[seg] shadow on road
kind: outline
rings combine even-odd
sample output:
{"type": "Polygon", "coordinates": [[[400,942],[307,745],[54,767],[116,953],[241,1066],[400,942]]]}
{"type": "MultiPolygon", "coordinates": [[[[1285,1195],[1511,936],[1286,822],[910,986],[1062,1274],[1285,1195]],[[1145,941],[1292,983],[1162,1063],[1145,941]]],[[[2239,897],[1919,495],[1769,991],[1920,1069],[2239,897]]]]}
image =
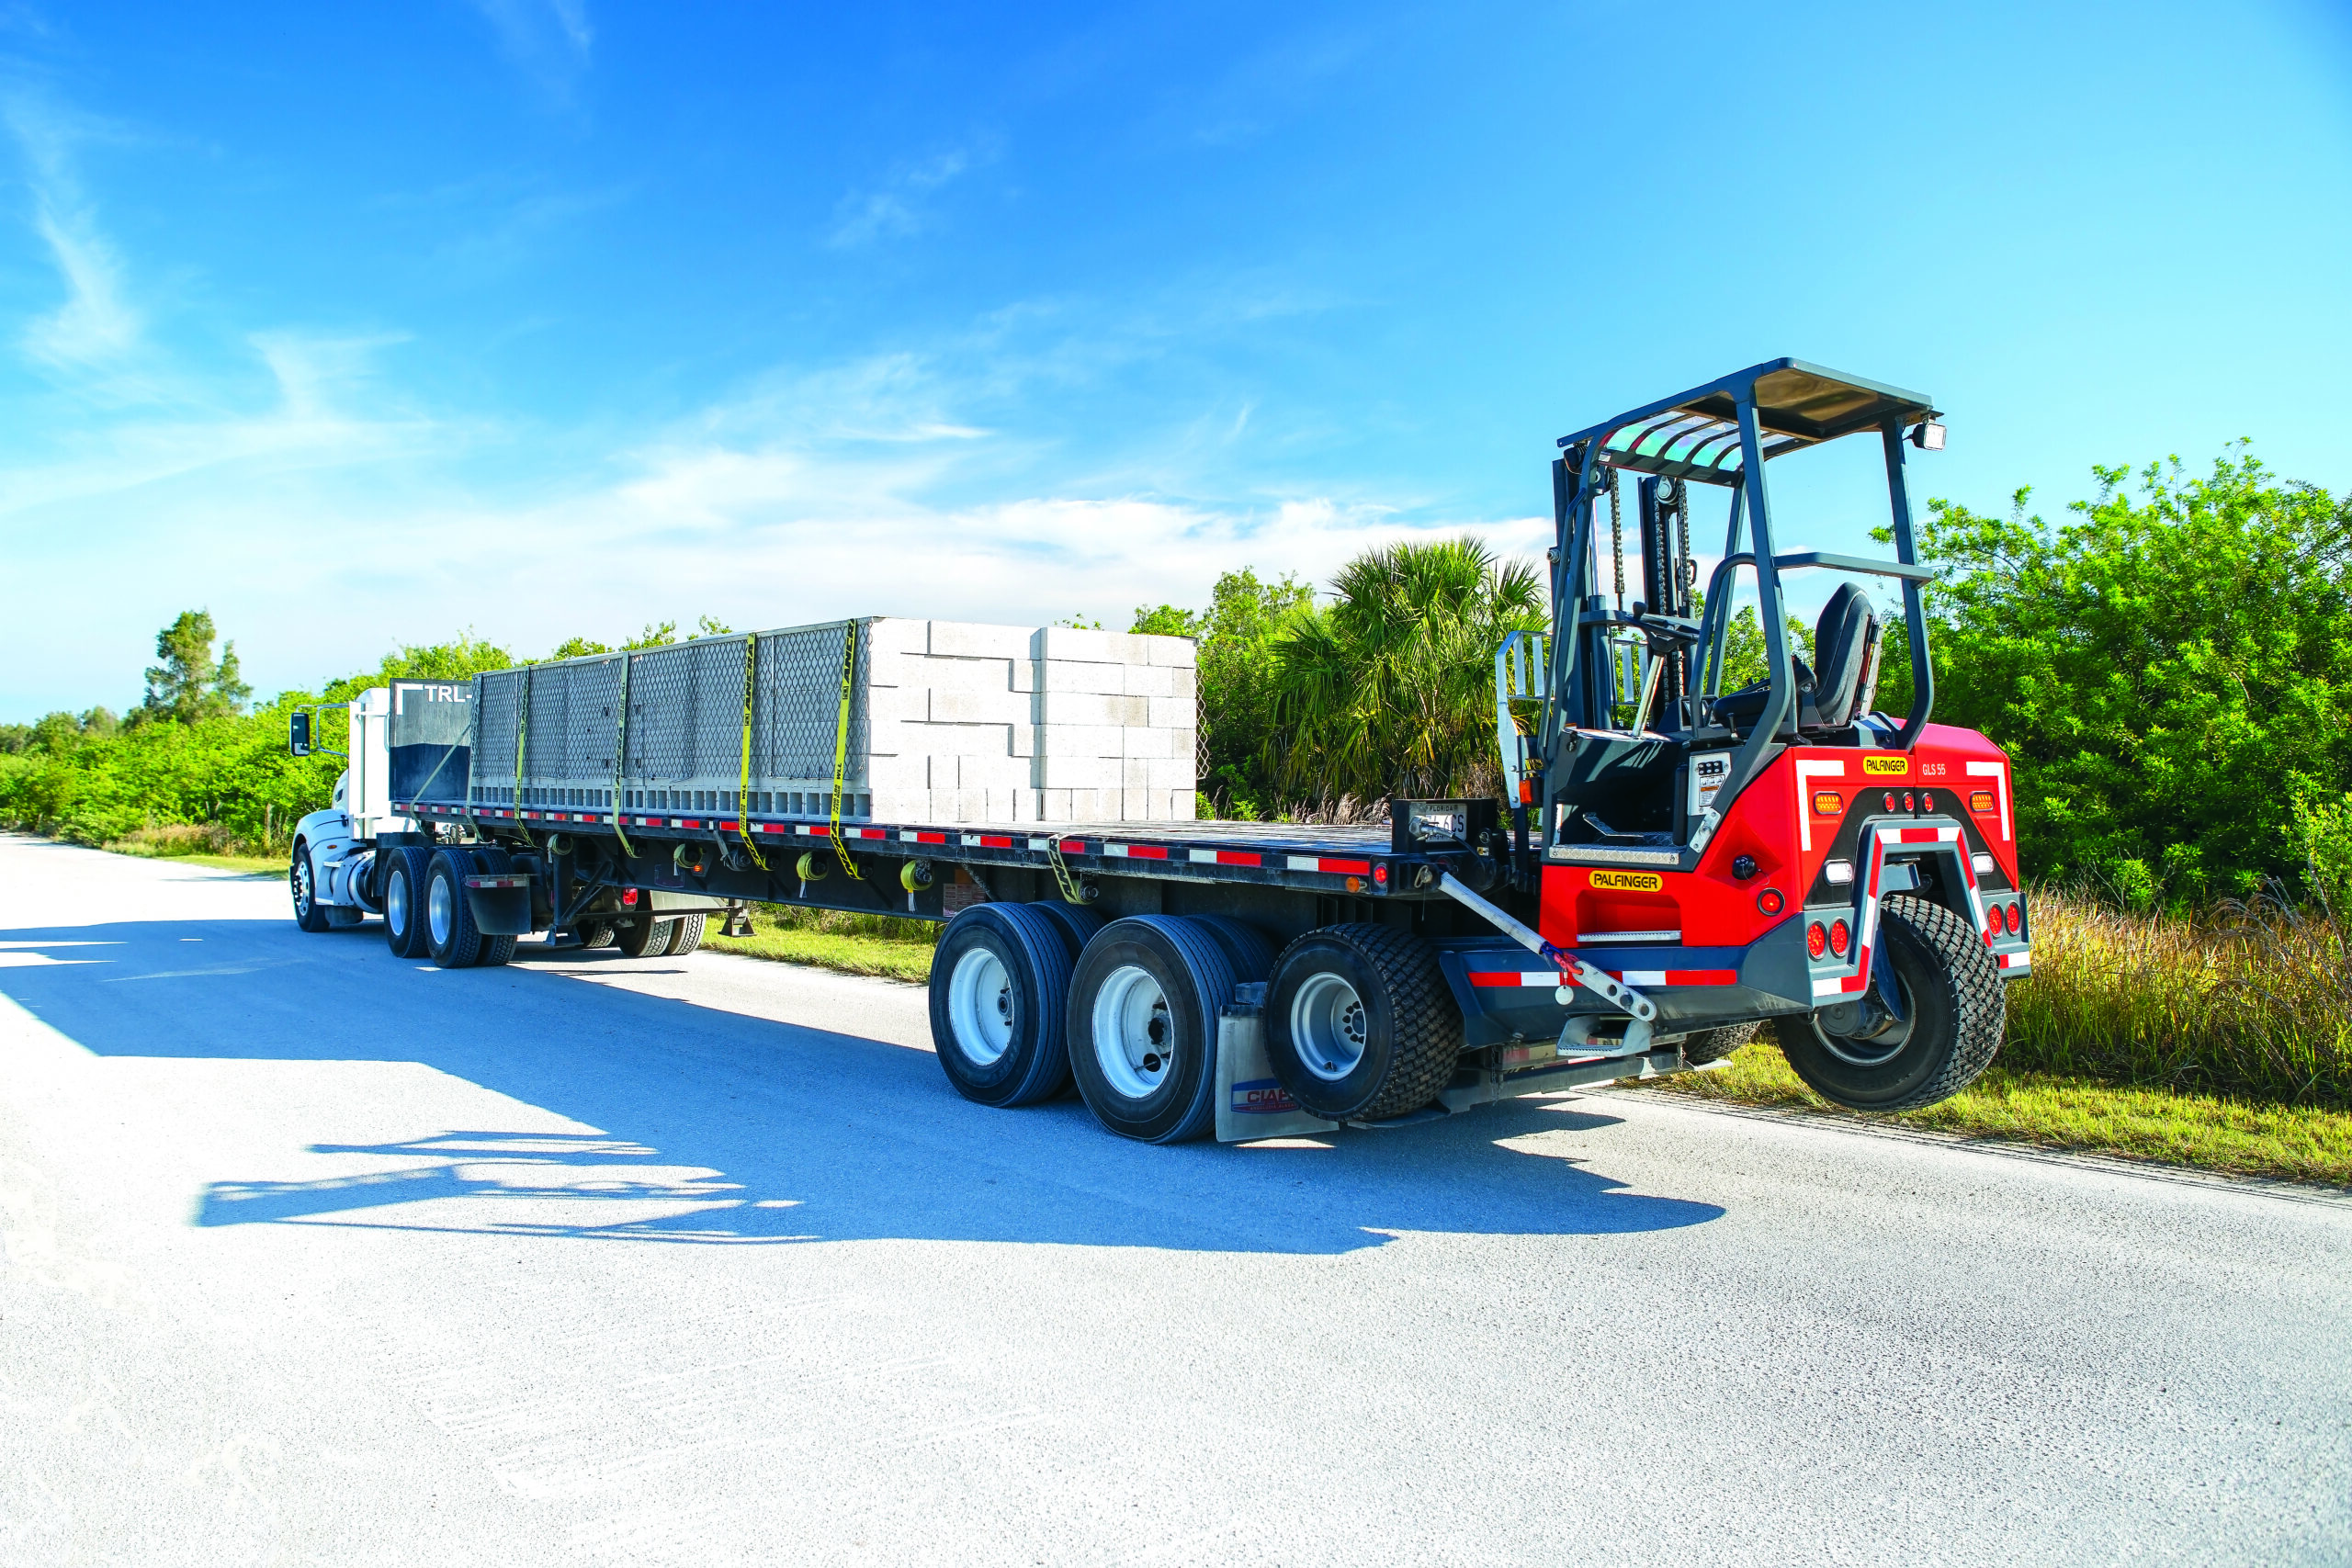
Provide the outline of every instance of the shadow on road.
{"type": "Polygon", "coordinates": [[[1105,1134],[1074,1098],[1016,1112],[982,1109],[955,1095],[929,1055],[843,1032],[815,1030],[524,968],[445,972],[393,958],[375,926],[308,937],[283,921],[153,922],[0,931],[0,992],[98,1056],[422,1064],[601,1133],[450,1129],[380,1145],[315,1144],[313,1154],[353,1156],[361,1169],[312,1181],[217,1180],[197,1201],[197,1224],[317,1224],[719,1245],[908,1238],[1337,1255],[1408,1232],[1567,1235],[1657,1230],[1704,1223],[1723,1212],[1713,1204],[1638,1194],[1528,1135],[1612,1125],[1581,1102],[1514,1101],[1405,1131],[1338,1133],[1318,1147],[1145,1146],[1105,1134]]]}

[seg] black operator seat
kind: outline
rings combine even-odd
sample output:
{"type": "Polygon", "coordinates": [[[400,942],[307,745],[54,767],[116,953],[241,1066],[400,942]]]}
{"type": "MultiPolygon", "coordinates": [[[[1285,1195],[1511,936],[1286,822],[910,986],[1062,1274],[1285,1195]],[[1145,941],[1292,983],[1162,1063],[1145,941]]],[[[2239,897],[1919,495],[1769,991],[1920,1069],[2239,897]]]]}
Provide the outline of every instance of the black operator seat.
{"type": "MultiPolygon", "coordinates": [[[[1802,731],[1835,730],[1849,727],[1872,701],[1878,669],[1880,622],[1869,596],[1849,582],[1838,588],[1817,620],[1814,642],[1819,671],[1801,658],[1792,658],[1796,691],[1798,728],[1802,731]]],[[[1769,682],[1759,682],[1719,698],[1713,706],[1718,720],[1738,730],[1751,729],[1762,714],[1769,696],[1769,682]]]]}

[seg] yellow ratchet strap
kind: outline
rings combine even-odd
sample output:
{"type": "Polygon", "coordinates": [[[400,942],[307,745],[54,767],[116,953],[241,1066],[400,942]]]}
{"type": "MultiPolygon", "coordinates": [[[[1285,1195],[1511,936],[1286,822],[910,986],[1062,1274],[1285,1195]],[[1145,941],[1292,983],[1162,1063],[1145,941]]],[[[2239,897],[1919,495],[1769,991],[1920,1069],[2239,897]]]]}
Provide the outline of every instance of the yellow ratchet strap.
{"type": "Polygon", "coordinates": [[[620,667],[616,749],[612,794],[612,825],[624,854],[634,859],[634,851],[622,826],[622,807],[626,772],[628,722],[628,688],[632,656],[625,651],[620,656],[620,667]]]}
{"type": "Polygon", "coordinates": [[[862,880],[862,874],[847,852],[842,837],[842,810],[846,773],[846,750],[850,728],[856,637],[856,621],[846,622],[837,726],[836,751],[830,814],[830,834],[841,863],[851,878],[862,880]]]}
{"type": "Polygon", "coordinates": [[[743,707],[738,819],[739,833],[755,865],[764,873],[768,869],[752,833],[749,784],[751,773],[758,636],[754,633],[746,636],[744,644],[743,707]]]}
{"type": "Polygon", "coordinates": [[[531,666],[526,665],[523,670],[516,706],[516,739],[514,818],[518,830],[534,851],[537,848],[535,838],[523,824],[528,708],[530,705],[531,666]]]}

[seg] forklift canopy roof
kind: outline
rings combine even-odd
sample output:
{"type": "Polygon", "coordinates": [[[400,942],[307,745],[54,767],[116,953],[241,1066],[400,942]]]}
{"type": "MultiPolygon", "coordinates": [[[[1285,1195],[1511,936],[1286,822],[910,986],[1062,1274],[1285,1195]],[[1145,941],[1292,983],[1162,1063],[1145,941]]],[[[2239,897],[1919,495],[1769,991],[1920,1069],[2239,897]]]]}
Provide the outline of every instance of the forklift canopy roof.
{"type": "Polygon", "coordinates": [[[1748,392],[1756,406],[1760,448],[1764,459],[1858,432],[1878,428],[1891,416],[1907,424],[1937,417],[1929,398],[1788,357],[1764,362],[1700,388],[1559,439],[1578,466],[1589,443],[1600,440],[1604,460],[1615,467],[1672,478],[1723,484],[1736,483],[1741,474],[1742,457],[1736,411],[1739,396],[1748,392]]]}

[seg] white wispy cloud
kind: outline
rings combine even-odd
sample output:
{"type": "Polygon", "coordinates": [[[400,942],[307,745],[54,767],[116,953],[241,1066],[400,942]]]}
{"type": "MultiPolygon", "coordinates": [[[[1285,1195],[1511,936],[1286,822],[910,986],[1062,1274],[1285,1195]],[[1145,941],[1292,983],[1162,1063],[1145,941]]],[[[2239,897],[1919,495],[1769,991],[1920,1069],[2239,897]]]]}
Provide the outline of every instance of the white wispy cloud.
{"type": "Polygon", "coordinates": [[[99,227],[95,209],[80,186],[74,154],[75,146],[94,127],[36,92],[19,89],[0,99],[0,112],[19,147],[33,203],[32,226],[48,249],[66,290],[62,304],[28,323],[21,338],[28,355],[51,367],[78,369],[117,363],[138,344],[141,330],[141,317],[127,299],[122,257],[99,227]]]}
{"type": "Polygon", "coordinates": [[[838,206],[826,243],[832,247],[845,249],[918,233],[936,221],[934,198],[941,190],[968,172],[994,161],[1000,149],[994,139],[984,139],[896,166],[875,187],[845,195],[838,206]]]}
{"type": "Polygon", "coordinates": [[[508,56],[557,101],[568,99],[578,79],[589,68],[594,35],[583,0],[472,0],[476,9],[491,23],[508,56]]]}

